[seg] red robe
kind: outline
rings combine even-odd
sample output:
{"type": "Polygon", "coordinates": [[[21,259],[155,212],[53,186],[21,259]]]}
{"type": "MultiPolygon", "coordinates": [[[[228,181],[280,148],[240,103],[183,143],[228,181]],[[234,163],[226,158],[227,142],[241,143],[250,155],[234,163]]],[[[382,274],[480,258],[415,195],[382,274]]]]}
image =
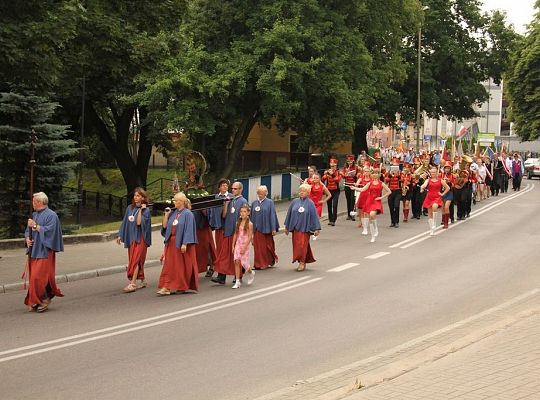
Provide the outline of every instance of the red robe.
{"type": "Polygon", "coordinates": [[[257,230],[254,234],[253,244],[254,242],[254,267],[257,269],[265,269],[275,264],[278,260],[278,256],[276,255],[275,248],[274,238],[271,233],[265,234],[257,230]]]}
{"type": "Polygon", "coordinates": [[[144,270],[144,265],[147,253],[148,246],[143,239],[143,235],[141,232],[141,238],[139,243],[133,241],[128,249],[128,259],[127,274],[128,280],[132,280],[136,267],[139,266],[137,277],[136,279],[143,280],[145,279],[144,270]]]}
{"type": "Polygon", "coordinates": [[[166,288],[172,291],[198,290],[198,270],[195,246],[194,244],[187,244],[186,252],[182,253],[176,246],[176,228],[174,225],[171,232],[170,240],[165,246],[164,254],[165,258],[158,285],[159,288],[166,288]]]}
{"type": "Polygon", "coordinates": [[[213,266],[216,262],[216,247],[212,236],[212,232],[210,227],[207,223],[204,228],[197,229],[197,235],[198,243],[196,246],[196,253],[198,268],[199,273],[206,272],[208,264],[208,255],[210,255],[213,266]]]}
{"type": "Polygon", "coordinates": [[[24,302],[27,306],[31,307],[35,305],[44,305],[43,300],[47,299],[51,300],[54,296],[63,297],[63,295],[56,285],[55,276],[55,260],[56,252],[52,250],[48,250],[48,258],[35,258],[29,259],[29,278],[28,276],[29,284],[27,295],[24,302]]]}
{"type": "Polygon", "coordinates": [[[306,232],[292,231],[292,237],[293,253],[292,262],[298,261],[300,263],[312,263],[316,261],[313,256],[313,254],[310,245],[310,234],[306,232]]]}

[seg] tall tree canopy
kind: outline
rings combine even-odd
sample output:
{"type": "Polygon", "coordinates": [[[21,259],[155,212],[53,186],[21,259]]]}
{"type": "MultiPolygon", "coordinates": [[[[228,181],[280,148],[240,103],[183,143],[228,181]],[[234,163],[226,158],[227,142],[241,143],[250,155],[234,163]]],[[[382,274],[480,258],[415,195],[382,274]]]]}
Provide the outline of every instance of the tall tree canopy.
{"type": "MultiPolygon", "coordinates": [[[[217,169],[228,175],[254,124],[260,122],[268,125],[274,121],[282,132],[289,128],[298,132],[300,145],[328,148],[337,140],[350,139],[357,119],[370,113],[378,91],[387,86],[389,81],[403,77],[398,57],[394,56],[401,34],[388,38],[376,38],[376,33],[366,34],[372,16],[371,5],[379,11],[378,20],[387,22],[404,8],[412,11],[415,1],[395,0],[383,7],[375,1],[342,1],[320,2],[312,0],[271,0],[191,1],[178,31],[174,33],[168,55],[156,70],[143,75],[141,79],[147,89],[138,97],[151,111],[151,115],[159,129],[182,128],[191,136],[195,144],[206,148],[212,159],[222,163],[217,169]],[[366,44],[365,38],[387,43],[371,46],[377,50],[389,52],[385,57],[377,56],[376,60],[391,63],[390,68],[374,62],[374,58],[366,44]],[[223,157],[223,149],[228,149],[228,157],[223,157]]],[[[373,24],[380,28],[383,22],[373,24]]]]}
{"type": "MultiPolygon", "coordinates": [[[[422,39],[421,54],[421,108],[431,117],[448,116],[459,120],[475,117],[474,105],[487,101],[488,94],[482,83],[491,77],[497,82],[501,80],[503,70],[506,68],[511,47],[517,36],[505,21],[504,15],[499,12],[489,15],[480,11],[480,0],[422,0],[425,16],[421,28],[422,39]]],[[[405,84],[398,89],[402,98],[400,111],[405,118],[414,120],[416,115],[417,87],[417,51],[418,41],[416,33],[408,39],[407,65],[408,69],[405,84]]]]}
{"type": "Polygon", "coordinates": [[[510,104],[510,117],[514,124],[514,128],[517,134],[524,141],[537,139],[540,135],[540,0],[535,3],[536,13],[532,23],[528,26],[528,31],[518,50],[514,54],[512,58],[512,65],[507,75],[506,86],[510,104]]]}

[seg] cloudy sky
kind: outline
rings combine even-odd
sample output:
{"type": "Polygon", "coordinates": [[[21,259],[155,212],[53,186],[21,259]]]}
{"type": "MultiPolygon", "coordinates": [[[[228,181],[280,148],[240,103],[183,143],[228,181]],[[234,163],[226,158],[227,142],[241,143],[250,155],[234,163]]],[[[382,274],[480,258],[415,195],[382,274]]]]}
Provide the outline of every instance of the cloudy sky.
{"type": "Polygon", "coordinates": [[[483,0],[484,3],[483,10],[488,11],[498,9],[507,12],[507,20],[514,25],[516,31],[520,33],[524,34],[526,29],[525,25],[531,22],[534,14],[534,6],[535,0],[483,0]]]}

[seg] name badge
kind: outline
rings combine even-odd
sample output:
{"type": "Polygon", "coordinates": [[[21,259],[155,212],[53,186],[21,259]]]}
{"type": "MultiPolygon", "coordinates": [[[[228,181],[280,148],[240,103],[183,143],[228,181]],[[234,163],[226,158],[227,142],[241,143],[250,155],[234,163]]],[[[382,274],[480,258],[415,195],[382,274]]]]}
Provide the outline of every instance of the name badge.
{"type": "Polygon", "coordinates": [[[178,224],[178,220],[176,219],[175,219],[172,224],[174,226],[176,226],[178,224]]]}
{"type": "Polygon", "coordinates": [[[305,211],[304,207],[299,207],[298,211],[299,213],[303,213],[305,211]]]}
{"type": "Polygon", "coordinates": [[[258,207],[255,207],[255,211],[258,211],[256,212],[260,211],[261,207],[260,209],[260,206],[256,206],[258,207]]]}
{"type": "Polygon", "coordinates": [[[230,214],[234,214],[235,213],[235,209],[236,208],[232,207],[230,212],[232,213],[230,214]]]}
{"type": "Polygon", "coordinates": [[[135,221],[135,217],[133,215],[129,215],[131,216],[128,216],[128,219],[130,222],[134,222],[135,221]]]}

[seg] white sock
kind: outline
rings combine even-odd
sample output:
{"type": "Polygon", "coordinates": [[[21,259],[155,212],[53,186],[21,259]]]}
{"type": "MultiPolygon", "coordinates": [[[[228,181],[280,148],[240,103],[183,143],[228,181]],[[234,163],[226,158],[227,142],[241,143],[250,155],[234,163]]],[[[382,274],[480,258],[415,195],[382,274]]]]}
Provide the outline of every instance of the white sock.
{"type": "Polygon", "coordinates": [[[434,220],[431,218],[429,218],[428,221],[430,229],[431,230],[433,230],[434,224],[434,220]]]}
{"type": "Polygon", "coordinates": [[[370,224],[369,218],[362,218],[363,233],[367,234],[368,233],[368,229],[370,224]]]}
{"type": "Polygon", "coordinates": [[[437,212],[433,212],[433,222],[435,228],[437,225],[436,226],[438,218],[437,216],[438,214],[437,212]]]}
{"type": "Polygon", "coordinates": [[[375,219],[374,218],[373,223],[375,233],[374,236],[378,236],[378,232],[379,234],[378,229],[377,220],[375,219]]]}

